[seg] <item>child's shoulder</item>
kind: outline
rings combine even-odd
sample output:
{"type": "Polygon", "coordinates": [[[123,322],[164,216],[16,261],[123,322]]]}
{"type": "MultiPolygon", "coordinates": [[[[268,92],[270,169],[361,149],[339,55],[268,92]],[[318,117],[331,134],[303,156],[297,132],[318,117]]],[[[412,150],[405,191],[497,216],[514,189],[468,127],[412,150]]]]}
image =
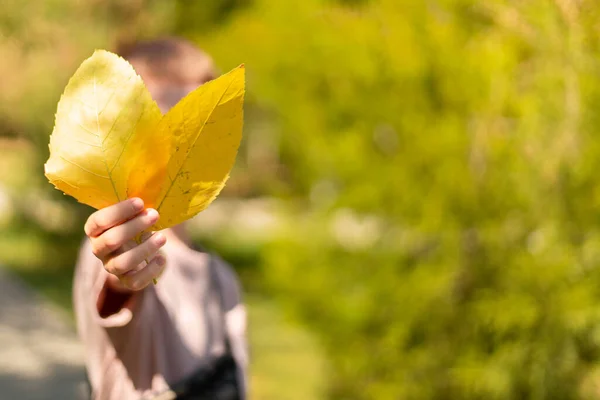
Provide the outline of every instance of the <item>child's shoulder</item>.
{"type": "Polygon", "coordinates": [[[242,288],[237,274],[234,268],[216,252],[208,252],[209,263],[214,274],[215,281],[218,286],[223,298],[224,306],[227,311],[242,302],[242,288]]]}
{"type": "MultiPolygon", "coordinates": [[[[207,248],[201,244],[195,243],[190,244],[186,244],[184,249],[179,249],[195,260],[202,260],[202,263],[208,266],[211,270],[220,284],[226,286],[230,286],[232,285],[239,286],[238,277],[234,267],[217,252],[207,248]]],[[[179,250],[175,246],[174,251],[179,250]]]]}

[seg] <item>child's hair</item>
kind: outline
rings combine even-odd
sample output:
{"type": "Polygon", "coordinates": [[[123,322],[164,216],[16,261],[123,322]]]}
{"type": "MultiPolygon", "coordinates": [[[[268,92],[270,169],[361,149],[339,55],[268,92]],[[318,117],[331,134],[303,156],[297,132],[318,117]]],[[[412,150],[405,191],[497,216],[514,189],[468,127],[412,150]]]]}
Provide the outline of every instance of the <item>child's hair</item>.
{"type": "Polygon", "coordinates": [[[142,78],[153,94],[157,102],[168,108],[175,104],[184,95],[181,91],[177,92],[177,88],[183,88],[192,89],[213,79],[217,76],[212,58],[190,42],[180,38],[169,37],[157,39],[141,41],[130,44],[122,44],[118,46],[116,52],[131,63],[136,71],[142,78]]]}

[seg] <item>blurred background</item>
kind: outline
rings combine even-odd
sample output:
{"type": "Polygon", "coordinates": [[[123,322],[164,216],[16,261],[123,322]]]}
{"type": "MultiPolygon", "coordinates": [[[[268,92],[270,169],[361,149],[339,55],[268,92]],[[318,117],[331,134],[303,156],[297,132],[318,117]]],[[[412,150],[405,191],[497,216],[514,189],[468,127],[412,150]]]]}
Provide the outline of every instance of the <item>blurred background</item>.
{"type": "MultiPolygon", "coordinates": [[[[600,2],[589,0],[293,0],[127,0],[4,0],[0,17],[0,268],[46,305],[72,317],[70,300],[72,272],[84,221],[91,210],[54,190],[43,174],[55,109],[61,92],[78,65],[97,48],[112,49],[122,41],[176,34],[190,39],[213,56],[222,73],[245,62],[248,83],[244,140],[232,177],[221,197],[192,223],[194,238],[233,263],[242,278],[250,314],[252,398],[260,399],[600,399],[600,57],[600,2]]],[[[35,376],[15,367],[23,355],[12,354],[0,363],[0,398],[10,390],[46,391],[54,385],[58,372],[78,379],[77,360],[62,369],[60,356],[35,376]]],[[[46,314],[38,309],[20,314],[32,325],[46,314]]],[[[10,318],[0,311],[0,338],[8,333],[10,318]]],[[[29,298],[10,295],[16,311],[29,298]]],[[[58,348],[42,335],[34,340],[58,348]]],[[[15,332],[37,329],[21,324],[15,332]]],[[[12,293],[0,283],[0,293],[12,293]]]]}

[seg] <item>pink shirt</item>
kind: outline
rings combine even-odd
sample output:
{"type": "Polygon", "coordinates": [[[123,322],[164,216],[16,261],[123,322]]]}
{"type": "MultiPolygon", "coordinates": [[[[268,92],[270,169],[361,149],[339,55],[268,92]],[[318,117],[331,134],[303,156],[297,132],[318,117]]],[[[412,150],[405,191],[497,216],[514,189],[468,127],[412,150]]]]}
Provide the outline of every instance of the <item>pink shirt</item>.
{"type": "Polygon", "coordinates": [[[168,388],[168,384],[182,380],[206,363],[209,357],[222,355],[225,351],[225,336],[229,338],[231,350],[239,368],[239,377],[244,391],[246,384],[247,356],[246,333],[246,312],[241,300],[240,288],[234,273],[225,263],[215,256],[195,251],[177,241],[168,241],[162,250],[167,259],[167,266],[157,285],[151,285],[133,295],[126,305],[110,315],[102,317],[98,310],[106,292],[105,283],[107,275],[100,261],[92,254],[90,244],[87,240],[82,247],[75,273],[74,290],[73,296],[78,332],[86,350],[86,365],[93,392],[93,398],[99,400],[123,400],[147,398],[168,388]]]}

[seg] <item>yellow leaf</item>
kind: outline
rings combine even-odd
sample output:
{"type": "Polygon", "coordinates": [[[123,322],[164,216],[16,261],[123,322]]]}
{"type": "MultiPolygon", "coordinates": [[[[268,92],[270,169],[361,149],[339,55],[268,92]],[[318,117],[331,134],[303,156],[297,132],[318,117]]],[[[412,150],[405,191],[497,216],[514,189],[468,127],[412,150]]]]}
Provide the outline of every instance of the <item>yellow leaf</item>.
{"type": "Polygon", "coordinates": [[[153,230],[168,228],[189,219],[207,207],[219,193],[227,180],[236,156],[242,133],[245,84],[243,65],[220,77],[197,88],[163,116],[139,77],[128,62],[110,52],[99,50],[83,62],[69,82],[59,102],[54,129],[50,139],[50,157],[45,166],[45,175],[56,188],[95,208],[102,208],[131,197],[141,197],[147,206],[156,208],[162,217],[153,230]]]}

